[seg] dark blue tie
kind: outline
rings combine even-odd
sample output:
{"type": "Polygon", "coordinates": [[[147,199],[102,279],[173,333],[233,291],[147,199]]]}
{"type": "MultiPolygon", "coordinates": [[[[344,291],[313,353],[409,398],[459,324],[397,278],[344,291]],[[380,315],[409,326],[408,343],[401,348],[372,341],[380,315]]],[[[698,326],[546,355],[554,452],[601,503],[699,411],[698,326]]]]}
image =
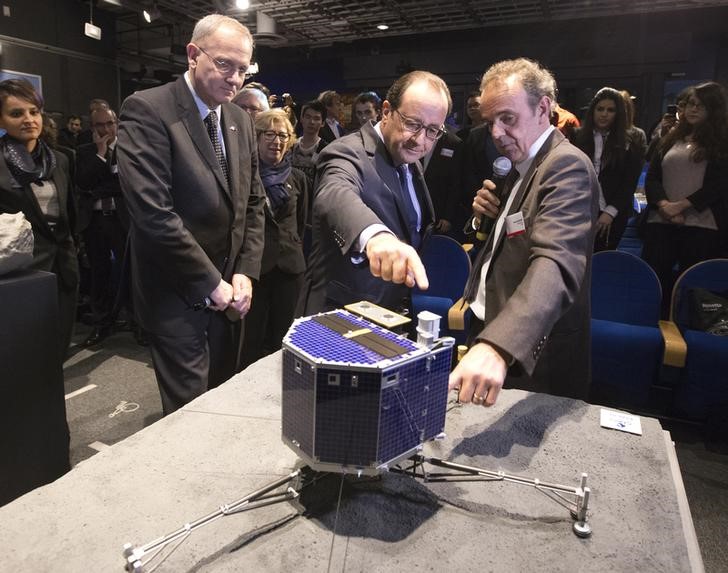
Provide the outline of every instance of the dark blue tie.
{"type": "Polygon", "coordinates": [[[408,229],[410,236],[410,243],[415,249],[419,248],[421,238],[417,226],[418,219],[417,212],[412,202],[412,197],[409,188],[407,174],[407,164],[400,164],[396,169],[399,177],[400,185],[401,198],[405,208],[408,225],[408,229]]]}

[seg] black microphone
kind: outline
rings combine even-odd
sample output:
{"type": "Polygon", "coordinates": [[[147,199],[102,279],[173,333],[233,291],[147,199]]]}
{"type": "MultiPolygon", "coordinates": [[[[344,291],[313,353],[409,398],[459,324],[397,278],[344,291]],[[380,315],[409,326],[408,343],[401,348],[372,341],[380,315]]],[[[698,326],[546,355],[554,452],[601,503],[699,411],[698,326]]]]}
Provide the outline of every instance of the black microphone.
{"type": "MultiPolygon", "coordinates": [[[[510,173],[512,166],[511,160],[504,156],[500,156],[493,161],[493,175],[491,180],[496,186],[492,192],[500,199],[503,188],[507,175],[510,173]]],[[[475,235],[479,241],[485,241],[488,235],[491,231],[496,220],[483,214],[481,218],[479,226],[475,235]]]]}

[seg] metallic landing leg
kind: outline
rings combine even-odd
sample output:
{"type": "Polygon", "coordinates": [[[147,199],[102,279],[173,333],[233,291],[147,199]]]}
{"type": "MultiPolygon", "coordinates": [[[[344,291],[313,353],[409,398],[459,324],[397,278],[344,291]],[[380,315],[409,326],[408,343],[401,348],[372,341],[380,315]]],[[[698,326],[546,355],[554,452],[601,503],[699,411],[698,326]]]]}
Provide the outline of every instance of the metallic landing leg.
{"type": "MultiPolygon", "coordinates": [[[[135,547],[128,543],[124,545],[123,552],[125,563],[125,571],[132,573],[145,573],[145,567],[150,566],[152,561],[159,556],[162,549],[174,542],[178,542],[167,555],[171,554],[195,529],[209,524],[224,516],[242,512],[261,507],[294,499],[298,497],[301,487],[300,478],[302,471],[298,470],[277,480],[230,504],[221,505],[219,510],[185,525],[173,532],[139,547],[135,547]],[[272,491],[284,485],[288,486],[285,491],[268,495],[272,491]],[[147,557],[146,561],[142,560],[147,557]]],[[[148,569],[149,573],[157,567],[158,563],[148,569]]]]}
{"type": "Polygon", "coordinates": [[[587,485],[587,473],[582,473],[580,485],[576,487],[566,486],[542,481],[537,478],[528,478],[507,474],[501,471],[492,471],[481,468],[459,464],[435,458],[426,457],[421,455],[415,455],[409,458],[413,465],[406,468],[391,469],[390,471],[411,475],[422,479],[426,482],[455,481],[503,481],[532,486],[557,503],[568,510],[575,521],[572,527],[574,533],[581,538],[586,538],[592,535],[592,528],[587,522],[587,516],[590,493],[590,489],[587,485]],[[454,471],[434,473],[425,470],[424,463],[444,468],[454,471]]]}

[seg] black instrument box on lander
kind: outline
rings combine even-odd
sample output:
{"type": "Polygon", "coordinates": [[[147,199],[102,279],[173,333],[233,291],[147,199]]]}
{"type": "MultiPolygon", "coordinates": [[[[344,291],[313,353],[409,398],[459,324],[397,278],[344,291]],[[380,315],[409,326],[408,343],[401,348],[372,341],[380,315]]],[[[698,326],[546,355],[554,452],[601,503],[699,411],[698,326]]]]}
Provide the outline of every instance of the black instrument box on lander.
{"type": "MultiPolygon", "coordinates": [[[[450,338],[435,340],[425,332],[417,343],[343,310],[296,319],[284,339],[282,355],[282,439],[314,470],[375,474],[408,457],[420,449],[422,443],[438,436],[444,429],[448,392],[448,382],[454,341],[450,338]]],[[[426,313],[434,320],[439,324],[439,316],[426,313]]],[[[417,331],[422,333],[422,318],[417,331]]]]}

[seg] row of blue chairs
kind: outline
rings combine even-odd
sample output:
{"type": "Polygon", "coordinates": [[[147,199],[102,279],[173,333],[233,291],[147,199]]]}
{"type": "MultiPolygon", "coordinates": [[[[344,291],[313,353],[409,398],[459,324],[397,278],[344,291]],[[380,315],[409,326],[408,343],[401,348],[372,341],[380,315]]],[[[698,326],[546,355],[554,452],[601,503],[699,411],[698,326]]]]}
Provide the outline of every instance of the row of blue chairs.
{"type": "MultiPolygon", "coordinates": [[[[700,288],[721,292],[728,290],[728,259],[705,261],[685,271],[678,279],[673,290],[670,320],[660,321],[661,287],[655,272],[636,254],[622,251],[604,251],[594,255],[592,273],[592,402],[619,407],[704,421],[713,409],[723,407],[728,413],[728,338],[690,329],[688,300],[691,289],[700,288]]],[[[425,309],[444,317],[441,332],[454,337],[459,345],[464,343],[467,334],[469,312],[461,297],[471,269],[471,259],[461,244],[449,237],[436,235],[431,238],[421,254],[431,284],[427,291],[413,290],[412,309],[414,316],[425,309]]]]}
{"type": "Polygon", "coordinates": [[[592,273],[592,377],[593,401],[625,408],[648,409],[655,404],[654,397],[657,389],[669,388],[672,399],[668,405],[668,411],[656,412],[703,422],[720,411],[728,411],[728,338],[697,330],[691,327],[691,290],[701,288],[716,292],[728,291],[728,259],[717,259],[701,262],[688,269],[679,276],[673,288],[669,320],[660,320],[660,303],[662,296],[659,280],[652,269],[638,256],[622,251],[605,251],[594,255],[592,273]]]}

